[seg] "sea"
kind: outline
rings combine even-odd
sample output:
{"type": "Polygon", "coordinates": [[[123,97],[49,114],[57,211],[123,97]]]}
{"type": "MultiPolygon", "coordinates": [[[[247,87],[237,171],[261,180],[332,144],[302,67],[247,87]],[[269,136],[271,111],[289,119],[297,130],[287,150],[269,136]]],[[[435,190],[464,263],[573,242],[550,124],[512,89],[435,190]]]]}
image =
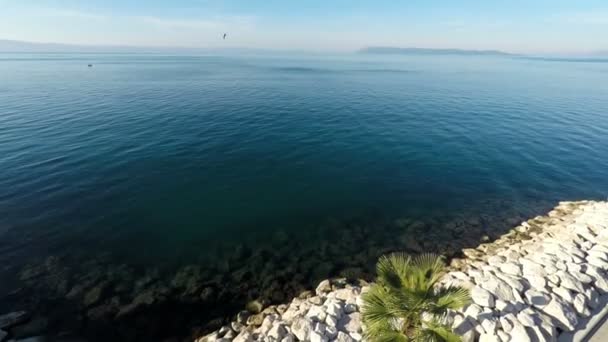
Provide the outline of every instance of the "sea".
{"type": "Polygon", "coordinates": [[[254,299],[265,304],[284,302],[328,277],[373,278],[373,266],[378,256],[392,251],[431,252],[456,257],[461,249],[498,236],[525,219],[544,214],[560,201],[608,199],[608,60],[491,56],[265,53],[233,52],[195,55],[165,54],[0,54],[0,313],[26,309],[31,319],[10,331],[12,337],[43,335],[109,340],[185,339],[219,326],[254,299]]]}

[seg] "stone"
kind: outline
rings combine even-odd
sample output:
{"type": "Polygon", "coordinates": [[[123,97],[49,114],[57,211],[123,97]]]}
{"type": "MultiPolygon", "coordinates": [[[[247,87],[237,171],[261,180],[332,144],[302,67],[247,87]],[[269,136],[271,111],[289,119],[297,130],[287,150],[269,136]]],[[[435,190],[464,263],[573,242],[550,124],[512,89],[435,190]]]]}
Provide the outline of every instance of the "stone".
{"type": "Polygon", "coordinates": [[[509,263],[505,263],[500,266],[500,270],[504,273],[511,275],[517,276],[521,276],[522,274],[522,270],[520,266],[512,262],[507,262],[509,263]]]}
{"type": "Polygon", "coordinates": [[[335,316],[329,315],[328,314],[325,320],[326,325],[332,327],[336,327],[338,322],[338,320],[335,316]]]}
{"type": "Polygon", "coordinates": [[[531,305],[533,306],[541,309],[547,305],[548,305],[551,300],[551,298],[548,294],[532,289],[528,289],[525,293],[526,302],[531,305]]]}
{"type": "Polygon", "coordinates": [[[512,330],[514,324],[513,322],[517,320],[515,316],[511,313],[508,314],[503,316],[499,316],[499,322],[502,329],[503,330],[508,333],[512,330]]]}
{"type": "Polygon", "coordinates": [[[312,342],[326,342],[329,340],[325,336],[315,331],[311,331],[310,334],[309,341],[312,342]]]}
{"type": "Polygon", "coordinates": [[[558,271],[557,275],[560,279],[560,286],[561,286],[567,289],[581,293],[584,293],[584,288],[582,283],[572,276],[562,271],[558,271]]]}
{"type": "Polygon", "coordinates": [[[326,318],[327,314],[323,308],[324,307],[318,306],[311,306],[311,307],[306,315],[306,317],[310,318],[313,321],[319,322],[323,322],[326,318]]]}
{"type": "Polygon", "coordinates": [[[323,299],[320,297],[318,296],[314,296],[307,299],[311,304],[318,305],[322,305],[323,303],[323,299]]]}
{"type": "Polygon", "coordinates": [[[248,331],[244,330],[238,334],[233,340],[233,342],[253,342],[253,338],[251,333],[248,331]]]}
{"type": "Polygon", "coordinates": [[[468,305],[464,312],[464,315],[471,318],[476,319],[483,310],[479,305],[473,303],[473,304],[468,305]]]}
{"type": "Polygon", "coordinates": [[[273,338],[277,341],[281,340],[282,338],[286,336],[288,332],[287,331],[284,324],[278,323],[276,323],[272,325],[267,334],[267,336],[273,338]]]}
{"type": "Polygon", "coordinates": [[[488,291],[478,286],[475,286],[471,292],[471,298],[473,302],[481,306],[487,307],[491,307],[490,308],[495,306],[495,301],[493,295],[488,291]]]}
{"type": "Polygon", "coordinates": [[[532,342],[532,341],[526,329],[522,324],[518,322],[514,322],[513,327],[510,331],[509,334],[511,338],[511,341],[524,342],[532,342]]]}
{"type": "Polygon", "coordinates": [[[310,334],[313,330],[313,324],[309,319],[301,317],[297,317],[293,322],[291,326],[291,333],[295,335],[300,341],[305,341],[309,339],[310,334]]]}
{"type": "Polygon", "coordinates": [[[486,334],[491,334],[491,335],[495,334],[497,327],[497,320],[493,317],[483,317],[485,318],[480,318],[480,323],[486,334]]]}
{"type": "Polygon", "coordinates": [[[571,291],[560,286],[560,287],[553,288],[552,292],[560,297],[565,301],[570,304],[572,304],[574,300],[574,296],[572,292],[571,291]]]}
{"type": "Polygon", "coordinates": [[[546,276],[545,268],[541,265],[533,261],[526,258],[522,258],[521,257],[520,262],[522,266],[522,272],[524,276],[528,276],[530,275],[543,277],[546,276]]]}
{"type": "Polygon", "coordinates": [[[505,302],[500,300],[496,300],[495,303],[495,308],[498,312],[511,313],[516,312],[515,307],[512,303],[505,302]]]}
{"type": "Polygon", "coordinates": [[[261,326],[264,320],[264,314],[260,313],[258,314],[252,315],[248,317],[247,321],[247,325],[257,326],[261,326]]]}
{"type": "Polygon", "coordinates": [[[295,342],[296,339],[294,335],[293,334],[289,334],[280,341],[282,342],[295,342]]]}
{"type": "Polygon", "coordinates": [[[361,322],[361,318],[360,313],[356,312],[343,316],[338,322],[338,330],[350,333],[357,333],[362,331],[361,322]]]}
{"type": "Polygon", "coordinates": [[[576,314],[573,308],[567,303],[558,297],[553,295],[552,299],[548,305],[541,309],[548,315],[554,318],[558,322],[560,327],[564,330],[569,331],[573,331],[578,323],[578,319],[576,314]]]}
{"type": "Polygon", "coordinates": [[[600,303],[598,294],[596,290],[592,288],[587,288],[584,294],[587,300],[588,306],[592,309],[594,309],[598,307],[600,303]]]}
{"type": "Polygon", "coordinates": [[[506,260],[506,258],[502,256],[497,255],[493,255],[487,259],[488,264],[492,265],[497,267],[503,264],[506,260]]]}
{"type": "Polygon", "coordinates": [[[536,325],[536,323],[534,319],[530,313],[525,310],[520,312],[517,315],[517,319],[523,326],[528,327],[532,327],[536,325]]]}
{"type": "Polygon", "coordinates": [[[358,309],[357,305],[349,303],[344,306],[344,312],[347,314],[349,314],[357,311],[358,309]]]}
{"type": "Polygon", "coordinates": [[[335,339],[336,342],[353,342],[355,341],[352,337],[345,333],[341,331],[339,331],[335,339]]]}
{"type": "Polygon", "coordinates": [[[605,261],[599,258],[589,255],[586,259],[589,264],[599,268],[603,270],[607,270],[608,268],[608,262],[605,261]]]}
{"type": "Polygon", "coordinates": [[[325,329],[325,337],[326,335],[329,339],[333,339],[337,336],[338,332],[337,328],[334,326],[326,326],[325,329]]]}
{"type": "Polygon", "coordinates": [[[0,315],[0,329],[2,329],[10,327],[21,323],[27,320],[28,319],[28,315],[26,311],[17,311],[6,314],[0,315]]]}
{"type": "Polygon", "coordinates": [[[477,336],[477,333],[475,329],[475,325],[472,323],[467,319],[464,320],[454,327],[453,332],[461,336],[461,338],[462,342],[474,342],[477,336]]]}
{"type": "Polygon", "coordinates": [[[331,289],[331,284],[329,280],[324,280],[322,281],[321,281],[315,290],[315,294],[316,292],[317,296],[321,296],[327,293],[331,292],[332,288],[331,289]]]}
{"type": "Polygon", "coordinates": [[[481,342],[501,342],[501,340],[499,336],[494,334],[481,334],[478,341],[481,342]]]}
{"type": "Polygon", "coordinates": [[[482,283],[477,285],[481,287],[488,291],[497,299],[504,300],[502,301],[509,302],[516,300],[513,296],[513,288],[509,286],[506,282],[496,277],[490,276],[483,279],[482,283]]]}
{"type": "Polygon", "coordinates": [[[335,291],[335,297],[338,299],[342,300],[347,303],[355,303],[357,298],[357,294],[351,289],[346,288],[344,289],[340,289],[335,291]]]}
{"type": "Polygon", "coordinates": [[[584,295],[579,293],[575,295],[573,303],[574,308],[579,315],[583,317],[588,317],[592,314],[587,306],[587,301],[584,295]]]}
{"type": "Polygon", "coordinates": [[[502,342],[510,342],[511,340],[511,339],[510,335],[505,332],[501,330],[499,330],[498,329],[497,334],[502,342]]]}
{"type": "Polygon", "coordinates": [[[547,283],[546,279],[544,277],[538,276],[530,275],[526,277],[526,278],[530,284],[530,287],[534,289],[541,290],[545,290],[546,292],[547,283]]]}
{"type": "Polygon", "coordinates": [[[340,318],[343,312],[343,306],[339,304],[334,302],[329,304],[328,304],[326,308],[326,313],[337,318],[340,318]]]}

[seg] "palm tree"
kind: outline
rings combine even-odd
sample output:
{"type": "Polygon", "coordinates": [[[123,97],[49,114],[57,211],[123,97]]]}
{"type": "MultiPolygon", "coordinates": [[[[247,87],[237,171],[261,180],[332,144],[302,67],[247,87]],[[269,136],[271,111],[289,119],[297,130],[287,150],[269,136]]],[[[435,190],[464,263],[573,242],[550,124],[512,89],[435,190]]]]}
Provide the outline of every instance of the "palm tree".
{"type": "Polygon", "coordinates": [[[445,271],[445,264],[441,258],[432,254],[424,254],[413,258],[405,254],[396,253],[386,256],[382,256],[377,263],[377,280],[363,296],[362,316],[366,329],[366,338],[371,341],[386,342],[461,342],[460,337],[454,333],[447,324],[448,309],[458,309],[470,303],[470,295],[468,290],[460,287],[440,287],[438,283],[445,271]]]}

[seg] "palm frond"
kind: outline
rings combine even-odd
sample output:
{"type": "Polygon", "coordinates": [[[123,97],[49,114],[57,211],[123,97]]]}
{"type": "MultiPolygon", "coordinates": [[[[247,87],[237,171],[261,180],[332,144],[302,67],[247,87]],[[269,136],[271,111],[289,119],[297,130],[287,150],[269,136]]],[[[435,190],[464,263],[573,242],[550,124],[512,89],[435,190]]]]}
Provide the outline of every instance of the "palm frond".
{"type": "Polygon", "coordinates": [[[382,256],[377,263],[377,268],[378,282],[394,289],[398,289],[402,287],[404,281],[407,277],[411,260],[411,257],[404,253],[393,253],[393,254],[382,256]]]}
{"type": "Polygon", "coordinates": [[[415,257],[412,261],[411,268],[416,270],[416,275],[418,279],[418,283],[423,289],[425,285],[428,288],[432,288],[442,276],[444,272],[445,264],[440,256],[430,253],[426,253],[415,257]]]}
{"type": "Polygon", "coordinates": [[[426,327],[421,330],[421,336],[425,336],[420,341],[437,342],[461,342],[461,337],[458,335],[452,332],[450,328],[439,323],[435,321],[431,321],[426,323],[426,327]]]}
{"type": "Polygon", "coordinates": [[[470,293],[468,289],[457,287],[449,286],[451,287],[447,287],[437,288],[433,294],[433,300],[432,300],[437,308],[444,312],[448,309],[452,309],[454,310],[459,309],[469,304],[471,300],[470,293]]]}

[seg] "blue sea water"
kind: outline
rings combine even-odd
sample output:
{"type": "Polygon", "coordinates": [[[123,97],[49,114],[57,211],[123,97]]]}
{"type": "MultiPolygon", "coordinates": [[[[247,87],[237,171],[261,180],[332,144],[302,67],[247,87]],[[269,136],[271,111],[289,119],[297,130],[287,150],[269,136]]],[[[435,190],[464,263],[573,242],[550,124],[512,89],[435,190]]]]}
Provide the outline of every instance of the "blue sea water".
{"type": "MultiPolygon", "coordinates": [[[[604,199],[608,196],[608,62],[598,61],[457,56],[285,55],[232,54],[223,56],[185,56],[106,54],[0,54],[0,262],[6,269],[52,255],[107,255],[127,265],[147,265],[170,259],[182,264],[221,245],[231,248],[245,241],[271,241],[278,231],[309,246],[320,243],[324,236],[306,234],[307,230],[329,220],[370,214],[385,217],[449,217],[469,210],[488,218],[503,212],[532,214],[527,208],[555,205],[559,200],[604,199]]],[[[424,229],[430,233],[444,228],[430,224],[424,229]]]]}

